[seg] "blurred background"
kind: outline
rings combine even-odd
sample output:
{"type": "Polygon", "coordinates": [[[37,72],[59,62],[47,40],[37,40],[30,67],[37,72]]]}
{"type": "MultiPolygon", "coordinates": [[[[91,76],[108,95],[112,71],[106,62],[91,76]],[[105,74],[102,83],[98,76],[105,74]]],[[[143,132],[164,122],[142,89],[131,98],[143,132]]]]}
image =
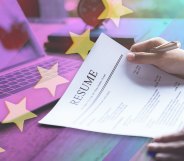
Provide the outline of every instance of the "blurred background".
{"type": "MultiPolygon", "coordinates": [[[[184,9],[184,0],[171,0],[167,1],[161,0],[122,0],[122,3],[126,6],[134,10],[134,14],[129,15],[128,17],[137,18],[184,18],[184,12],[181,11],[184,9]]],[[[77,17],[77,7],[79,0],[18,0],[25,13],[28,17],[40,17],[40,16],[44,18],[60,18],[67,15],[70,17],[77,17]]]]}

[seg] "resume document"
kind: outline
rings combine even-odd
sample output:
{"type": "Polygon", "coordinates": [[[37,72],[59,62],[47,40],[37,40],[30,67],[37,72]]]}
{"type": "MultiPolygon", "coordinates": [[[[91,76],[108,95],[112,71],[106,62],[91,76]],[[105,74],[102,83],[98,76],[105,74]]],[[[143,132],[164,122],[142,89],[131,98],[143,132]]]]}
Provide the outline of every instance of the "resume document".
{"type": "Polygon", "coordinates": [[[146,137],[154,137],[175,132],[181,130],[184,125],[184,80],[168,74],[151,65],[141,65],[133,64],[127,61],[126,56],[129,51],[125,48],[104,34],[102,34],[99,38],[83,64],[69,87],[63,96],[51,112],[38,123],[73,128],[97,132],[121,135],[139,136],[146,137]]]}

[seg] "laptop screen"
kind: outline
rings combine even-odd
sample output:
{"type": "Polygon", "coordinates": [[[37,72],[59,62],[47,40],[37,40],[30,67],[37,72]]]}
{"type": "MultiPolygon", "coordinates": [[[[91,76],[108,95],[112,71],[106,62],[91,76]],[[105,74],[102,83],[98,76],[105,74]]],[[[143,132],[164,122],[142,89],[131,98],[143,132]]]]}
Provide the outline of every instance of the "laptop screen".
{"type": "Polygon", "coordinates": [[[37,58],[43,54],[38,52],[38,44],[36,44],[28,23],[18,4],[16,0],[1,0],[0,3],[0,55],[0,71],[10,68],[37,58]]]}

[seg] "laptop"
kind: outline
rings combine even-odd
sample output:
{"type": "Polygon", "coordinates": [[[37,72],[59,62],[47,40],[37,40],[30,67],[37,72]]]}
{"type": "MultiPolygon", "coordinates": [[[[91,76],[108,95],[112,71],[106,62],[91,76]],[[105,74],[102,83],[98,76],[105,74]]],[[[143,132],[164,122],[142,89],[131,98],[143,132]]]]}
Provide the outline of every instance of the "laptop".
{"type": "MultiPolygon", "coordinates": [[[[9,112],[8,110],[7,103],[8,102],[12,104],[19,104],[22,100],[26,99],[26,109],[29,111],[33,111],[50,103],[57,100],[62,96],[69,85],[74,76],[78,70],[82,63],[82,59],[79,57],[66,55],[54,56],[48,56],[39,45],[34,35],[30,28],[29,24],[20,7],[16,0],[1,0],[0,3],[0,65],[0,122],[2,122],[9,112]],[[54,66],[56,71],[57,69],[57,74],[67,81],[65,83],[57,84],[56,89],[51,93],[47,87],[35,88],[43,77],[40,73],[39,68],[43,69],[46,71],[52,69],[54,66]]],[[[43,74],[47,74],[46,78],[47,86],[53,86],[53,83],[49,85],[51,79],[54,79],[55,75],[56,74],[52,75],[52,72],[46,72],[43,74]]]]}

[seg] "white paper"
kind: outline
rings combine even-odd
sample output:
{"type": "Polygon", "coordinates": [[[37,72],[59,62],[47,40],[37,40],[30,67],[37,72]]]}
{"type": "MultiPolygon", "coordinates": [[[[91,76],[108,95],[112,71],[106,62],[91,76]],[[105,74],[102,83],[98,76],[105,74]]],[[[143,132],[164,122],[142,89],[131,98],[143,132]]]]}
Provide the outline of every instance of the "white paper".
{"type": "Polygon", "coordinates": [[[51,112],[38,123],[44,124],[67,127],[111,134],[151,137],[159,136],[177,131],[183,128],[184,122],[184,82],[183,80],[170,75],[150,65],[138,65],[129,63],[126,59],[126,55],[129,51],[105,35],[102,34],[93,48],[66,92],[51,112]]]}

